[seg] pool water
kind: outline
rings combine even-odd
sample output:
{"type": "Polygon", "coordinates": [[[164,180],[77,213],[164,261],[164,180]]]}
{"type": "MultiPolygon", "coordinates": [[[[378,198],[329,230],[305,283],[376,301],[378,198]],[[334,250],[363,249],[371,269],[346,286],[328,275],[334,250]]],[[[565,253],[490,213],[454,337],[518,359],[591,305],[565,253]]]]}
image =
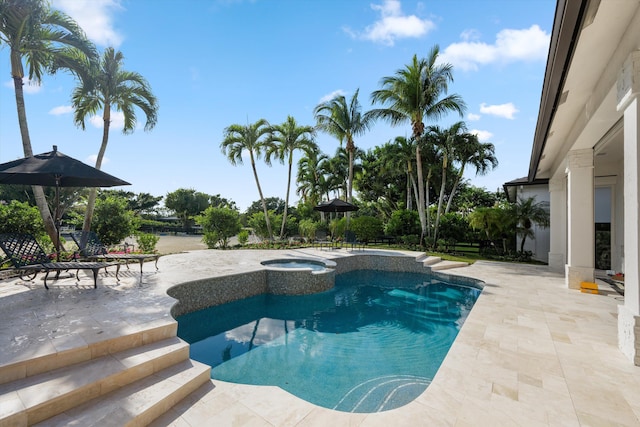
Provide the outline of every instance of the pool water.
{"type": "Polygon", "coordinates": [[[423,393],[432,380],[478,296],[481,289],[444,283],[423,274],[370,271],[356,271],[336,276],[336,286],[329,291],[313,295],[297,296],[262,295],[192,313],[178,317],[178,335],[191,344],[191,358],[212,366],[212,378],[231,382],[258,385],[274,385],[316,405],[347,412],[375,412],[393,409],[407,404],[423,393]]]}

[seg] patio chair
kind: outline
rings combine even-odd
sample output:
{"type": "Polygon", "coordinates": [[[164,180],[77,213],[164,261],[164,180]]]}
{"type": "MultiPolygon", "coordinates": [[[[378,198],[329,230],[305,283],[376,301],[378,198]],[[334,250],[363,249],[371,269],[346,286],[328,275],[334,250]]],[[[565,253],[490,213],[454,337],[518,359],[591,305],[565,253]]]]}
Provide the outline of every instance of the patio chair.
{"type": "Polygon", "coordinates": [[[78,251],[81,258],[92,260],[113,260],[125,264],[129,268],[128,263],[135,261],[140,263],[140,273],[143,274],[143,265],[146,260],[154,260],[156,270],[158,270],[157,262],[161,255],[156,253],[137,254],[125,253],[109,253],[107,247],[103,245],[96,233],[92,231],[77,231],[70,233],[70,235],[78,247],[78,251]]]}
{"type": "Polygon", "coordinates": [[[347,230],[345,233],[344,244],[345,242],[345,247],[349,245],[351,245],[351,250],[358,247],[361,249],[364,249],[364,244],[357,239],[356,235],[353,231],[347,230]]]}
{"type": "Polygon", "coordinates": [[[318,247],[321,249],[326,246],[327,248],[332,249],[334,245],[335,242],[328,238],[326,232],[318,230],[315,234],[315,238],[313,242],[313,247],[318,247]]]}
{"type": "Polygon", "coordinates": [[[97,276],[100,269],[105,269],[110,266],[116,266],[116,280],[119,280],[118,276],[120,264],[116,262],[82,262],[78,261],[64,262],[51,262],[51,260],[33,236],[29,234],[15,233],[5,233],[0,235],[0,247],[7,256],[13,265],[20,273],[21,279],[28,280],[34,280],[38,272],[45,271],[44,284],[45,288],[48,289],[47,280],[50,272],[55,271],[57,280],[61,271],[76,270],[76,279],[79,280],[79,270],[90,270],[93,272],[94,288],[97,288],[97,276]]]}

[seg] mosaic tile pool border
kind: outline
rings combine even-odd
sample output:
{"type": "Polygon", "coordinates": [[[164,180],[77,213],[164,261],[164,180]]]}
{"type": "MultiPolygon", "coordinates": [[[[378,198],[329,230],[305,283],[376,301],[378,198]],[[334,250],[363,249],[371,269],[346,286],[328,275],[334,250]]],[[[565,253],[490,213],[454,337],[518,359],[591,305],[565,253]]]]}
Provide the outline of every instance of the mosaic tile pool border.
{"type": "Polygon", "coordinates": [[[462,285],[483,288],[482,282],[475,279],[433,271],[416,257],[397,255],[360,254],[347,257],[334,259],[335,267],[319,271],[313,271],[309,269],[282,269],[266,267],[261,270],[186,282],[172,287],[166,292],[178,301],[171,309],[171,315],[175,317],[214,306],[266,293],[282,295],[302,295],[326,291],[334,286],[336,274],[357,270],[367,270],[426,273],[441,280],[462,285]]]}

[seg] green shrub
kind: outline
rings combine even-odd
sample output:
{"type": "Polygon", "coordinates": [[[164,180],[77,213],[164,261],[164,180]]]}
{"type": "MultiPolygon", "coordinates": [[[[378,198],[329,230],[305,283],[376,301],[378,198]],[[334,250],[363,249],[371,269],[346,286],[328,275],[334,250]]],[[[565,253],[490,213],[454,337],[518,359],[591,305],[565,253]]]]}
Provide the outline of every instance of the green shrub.
{"type": "Polygon", "coordinates": [[[320,228],[320,224],[317,222],[310,219],[304,219],[299,222],[298,229],[300,236],[304,238],[308,241],[312,241],[315,239],[316,233],[320,228]]]}
{"type": "Polygon", "coordinates": [[[110,195],[103,199],[99,197],[96,201],[94,215],[92,223],[92,228],[98,235],[103,244],[109,246],[118,244],[125,238],[133,234],[137,227],[137,219],[132,211],[127,210],[127,200],[121,197],[110,195]]]}
{"type": "Polygon", "coordinates": [[[392,214],[385,228],[386,234],[395,237],[418,234],[421,234],[420,223],[418,214],[416,211],[404,210],[395,210],[392,214]]]}
{"type": "Polygon", "coordinates": [[[218,245],[225,249],[228,244],[228,240],[240,232],[242,227],[240,222],[239,213],[233,209],[221,207],[213,207],[209,206],[201,215],[195,216],[196,223],[203,227],[204,235],[203,240],[208,248],[213,248],[218,245]]]}
{"type": "Polygon", "coordinates": [[[242,229],[238,234],[238,240],[241,245],[245,245],[248,241],[249,235],[249,231],[245,229],[242,229]]]}
{"type": "Polygon", "coordinates": [[[363,242],[368,242],[383,234],[383,225],[380,219],[370,216],[361,216],[351,220],[350,228],[356,235],[358,239],[363,242]]]}
{"type": "Polygon", "coordinates": [[[24,233],[31,234],[39,240],[46,235],[41,217],[37,207],[31,206],[26,202],[21,202],[13,200],[8,205],[0,204],[0,232],[5,233],[24,233]]]}
{"type": "Polygon", "coordinates": [[[153,234],[147,233],[136,233],[136,239],[139,248],[141,252],[146,253],[152,253],[156,252],[156,245],[159,241],[159,237],[153,234]]]}

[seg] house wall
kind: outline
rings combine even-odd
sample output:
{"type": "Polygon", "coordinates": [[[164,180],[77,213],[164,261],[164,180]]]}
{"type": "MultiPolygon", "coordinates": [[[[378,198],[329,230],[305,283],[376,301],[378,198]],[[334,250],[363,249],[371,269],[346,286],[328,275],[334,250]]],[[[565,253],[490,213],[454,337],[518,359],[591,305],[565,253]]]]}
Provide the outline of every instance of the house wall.
{"type": "MultiPolygon", "coordinates": [[[[526,238],[523,250],[532,252],[532,258],[535,260],[548,263],[549,248],[550,246],[550,229],[541,227],[534,223],[533,228],[535,239],[526,238]]],[[[518,186],[516,191],[517,197],[526,199],[530,197],[535,197],[536,203],[545,202],[549,203],[550,199],[550,195],[548,185],[527,185],[525,186],[518,186]]],[[[517,237],[517,248],[520,249],[521,237],[517,237]]]]}

